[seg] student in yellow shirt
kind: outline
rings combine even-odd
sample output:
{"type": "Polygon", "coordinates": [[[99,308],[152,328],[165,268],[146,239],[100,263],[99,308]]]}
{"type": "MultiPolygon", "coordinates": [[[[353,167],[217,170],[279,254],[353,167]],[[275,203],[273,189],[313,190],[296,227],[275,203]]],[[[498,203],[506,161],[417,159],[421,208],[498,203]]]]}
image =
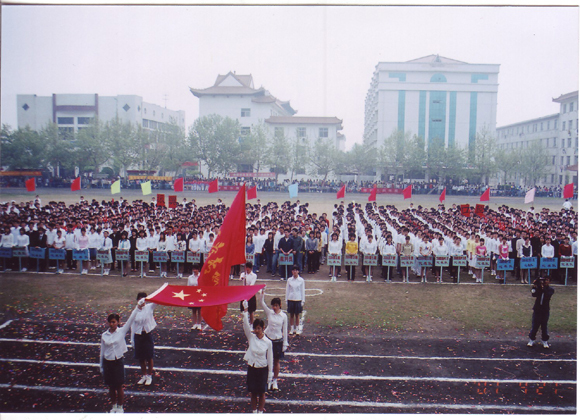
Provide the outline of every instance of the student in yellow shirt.
{"type": "MultiPolygon", "coordinates": [[[[355,237],[354,233],[349,234],[349,239],[346,243],[345,248],[345,255],[358,255],[358,244],[355,237]]],[[[350,280],[354,281],[355,273],[356,266],[352,265],[344,267],[347,268],[347,280],[350,280]]]]}

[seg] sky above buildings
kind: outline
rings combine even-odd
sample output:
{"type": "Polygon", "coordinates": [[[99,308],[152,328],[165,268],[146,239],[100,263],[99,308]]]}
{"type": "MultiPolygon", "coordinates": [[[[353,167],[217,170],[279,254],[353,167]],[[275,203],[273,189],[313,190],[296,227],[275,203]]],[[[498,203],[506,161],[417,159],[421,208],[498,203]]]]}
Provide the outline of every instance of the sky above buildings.
{"type": "Polygon", "coordinates": [[[433,54],[474,64],[500,64],[497,125],[501,126],[559,112],[559,107],[551,99],[578,89],[579,35],[577,7],[460,7],[267,6],[20,6],[2,6],[1,123],[17,127],[16,94],[95,93],[104,96],[134,94],[142,96],[144,101],[186,111],[186,127],[190,126],[199,115],[199,99],[190,94],[189,87],[204,88],[213,85],[219,73],[253,74],[255,88],[263,86],[280,100],[288,100],[300,116],[335,116],[342,120],[348,149],[355,143],[362,143],[365,98],[377,63],[406,61],[433,54]]]}

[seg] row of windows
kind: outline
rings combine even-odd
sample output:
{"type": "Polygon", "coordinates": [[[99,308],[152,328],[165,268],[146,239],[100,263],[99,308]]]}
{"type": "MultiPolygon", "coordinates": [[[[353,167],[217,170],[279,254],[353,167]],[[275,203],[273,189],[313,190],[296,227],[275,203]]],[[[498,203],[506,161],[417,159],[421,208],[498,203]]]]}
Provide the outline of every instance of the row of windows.
{"type": "Polygon", "coordinates": [[[575,107],[574,108],[574,104],[576,103],[572,102],[568,104],[563,104],[562,105],[562,113],[571,112],[573,112],[575,107]],[[568,108],[567,106],[568,105],[568,108]]]}
{"type": "MultiPolygon", "coordinates": [[[[318,133],[318,137],[321,138],[327,138],[329,137],[329,133],[328,128],[326,128],[320,127],[318,133]]],[[[306,128],[304,127],[298,127],[296,132],[297,136],[297,137],[302,138],[306,137],[306,128]]],[[[284,136],[284,127],[275,127],[274,130],[274,134],[277,136],[284,136]]]]}
{"type": "MultiPolygon", "coordinates": [[[[566,121],[562,121],[562,131],[566,131],[567,128],[570,131],[574,129],[573,124],[573,120],[569,120],[568,123],[568,125],[566,125],[566,121]]],[[[576,130],[578,130],[578,119],[576,119],[576,130]]]]}
{"type": "MultiPolygon", "coordinates": [[[[58,125],[74,125],[74,117],[58,117],[57,120],[58,125]]],[[[87,125],[92,123],[94,119],[93,117],[77,117],[77,124],[80,125],[87,125]]]]}
{"type": "Polygon", "coordinates": [[[165,124],[163,123],[151,120],[143,119],[142,121],[142,125],[145,129],[146,128],[154,129],[163,130],[165,126],[165,124]]]}

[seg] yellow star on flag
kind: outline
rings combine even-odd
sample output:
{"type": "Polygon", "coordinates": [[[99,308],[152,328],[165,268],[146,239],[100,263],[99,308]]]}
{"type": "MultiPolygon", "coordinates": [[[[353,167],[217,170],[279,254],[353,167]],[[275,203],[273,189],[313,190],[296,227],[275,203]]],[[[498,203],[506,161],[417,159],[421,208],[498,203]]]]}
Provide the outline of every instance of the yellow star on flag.
{"type": "Polygon", "coordinates": [[[201,293],[202,291],[202,289],[198,289],[197,292],[197,293],[201,293]]]}
{"type": "Polygon", "coordinates": [[[186,296],[191,296],[188,294],[184,294],[184,293],[183,289],[181,292],[177,293],[173,292],[173,298],[179,298],[183,301],[186,296]]]}
{"type": "Polygon", "coordinates": [[[205,299],[200,299],[199,301],[200,303],[205,301],[203,300],[205,299]]]}
{"type": "Polygon", "coordinates": [[[207,295],[207,293],[203,293],[202,296],[202,297],[206,297],[207,295]]]}

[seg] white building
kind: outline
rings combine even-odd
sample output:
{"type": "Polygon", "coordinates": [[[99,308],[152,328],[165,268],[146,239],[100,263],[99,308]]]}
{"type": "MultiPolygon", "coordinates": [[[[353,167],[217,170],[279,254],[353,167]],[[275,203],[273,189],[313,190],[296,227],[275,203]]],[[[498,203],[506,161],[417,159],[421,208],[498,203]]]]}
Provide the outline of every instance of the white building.
{"type": "Polygon", "coordinates": [[[456,145],[463,148],[473,147],[476,134],[485,128],[491,132],[495,132],[499,65],[493,64],[471,64],[435,55],[431,55],[406,62],[381,62],[377,64],[365,102],[365,115],[364,144],[370,147],[380,147],[385,139],[398,130],[422,137],[428,147],[430,141],[435,138],[444,139],[447,146],[456,145]]]}
{"type": "Polygon", "coordinates": [[[249,134],[253,125],[265,124],[272,136],[276,133],[281,133],[291,141],[297,140],[311,146],[318,138],[329,138],[339,150],[344,150],[346,141],[345,136],[338,131],[342,129],[342,120],[335,117],[316,117],[294,116],[298,112],[290,106],[290,102],[279,100],[263,87],[255,89],[252,75],[240,75],[231,72],[227,74],[218,76],[213,86],[203,89],[196,89],[190,88],[191,93],[199,99],[199,117],[215,114],[237,120],[241,126],[241,136],[249,134]]]}
{"type": "Polygon", "coordinates": [[[185,112],[170,110],[154,104],[143,102],[142,97],[135,95],[101,96],[97,94],[54,94],[50,96],[24,95],[17,95],[17,109],[18,127],[23,128],[27,126],[34,130],[40,130],[50,123],[56,123],[63,135],[72,137],[72,135],[88,125],[97,117],[104,123],[117,117],[123,122],[129,122],[151,129],[156,129],[161,125],[173,121],[185,129],[185,112]]]}
{"type": "MultiPolygon", "coordinates": [[[[521,150],[529,146],[539,139],[547,157],[548,173],[541,182],[541,186],[561,186],[571,182],[577,184],[578,178],[578,91],[561,95],[551,101],[560,104],[559,113],[508,125],[497,128],[496,136],[499,147],[508,150],[514,149],[521,150]]],[[[517,178],[508,181],[518,182],[517,178]]]]}

